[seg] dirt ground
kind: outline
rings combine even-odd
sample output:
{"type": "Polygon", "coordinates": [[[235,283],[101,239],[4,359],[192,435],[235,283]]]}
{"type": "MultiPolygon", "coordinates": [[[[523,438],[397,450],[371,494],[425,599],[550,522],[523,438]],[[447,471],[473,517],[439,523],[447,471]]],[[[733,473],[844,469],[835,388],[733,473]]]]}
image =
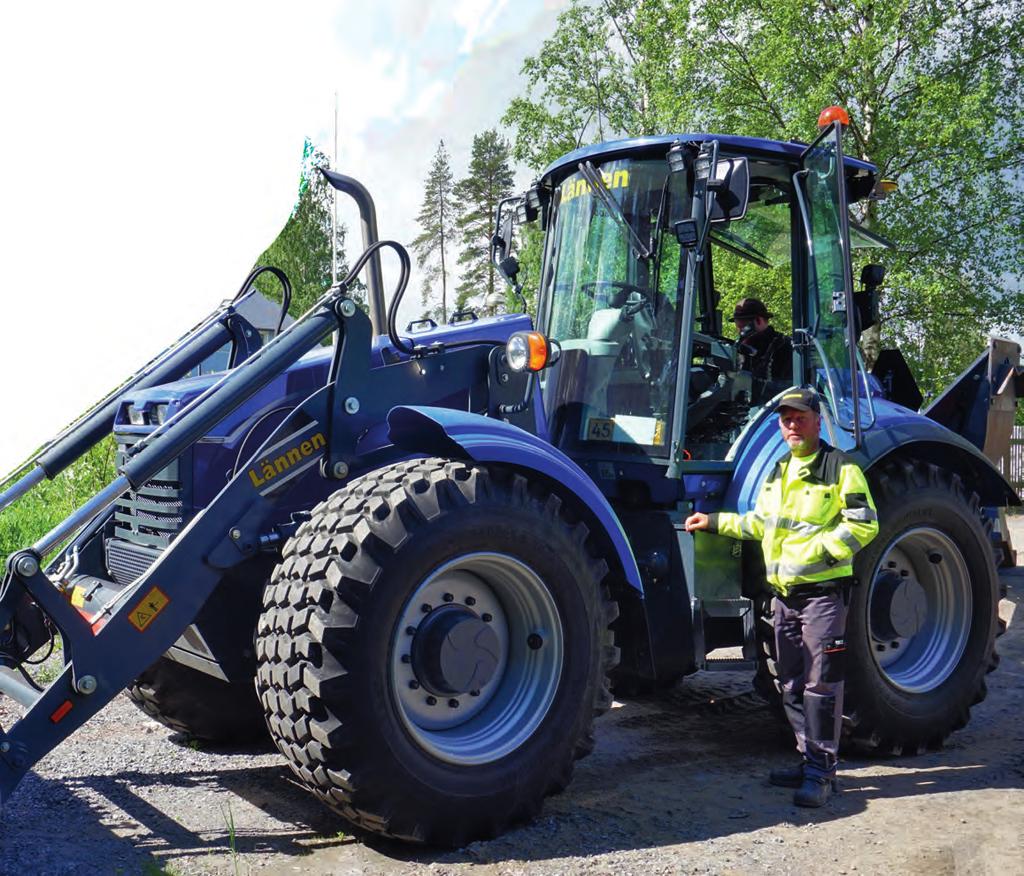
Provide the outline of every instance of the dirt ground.
{"type": "MultiPolygon", "coordinates": [[[[1008,574],[1009,596],[1000,607],[1011,628],[1000,641],[1001,665],[989,678],[989,696],[942,751],[914,757],[869,760],[849,755],[841,764],[841,791],[823,811],[800,810],[791,804],[790,792],[767,785],[766,771],[792,760],[791,740],[749,688],[749,677],[732,673],[699,673],[667,697],[618,703],[599,723],[597,751],[578,765],[574,782],[565,793],[548,801],[540,818],[493,841],[476,843],[458,852],[438,852],[359,838],[296,785],[276,751],[199,751],[118,698],[92,722],[47,757],[26,777],[0,818],[0,874],[137,874],[450,874],[484,876],[548,874],[949,873],[1024,873],[1024,570],[1008,574]]],[[[0,723],[13,718],[7,700],[0,702],[0,723]]]]}

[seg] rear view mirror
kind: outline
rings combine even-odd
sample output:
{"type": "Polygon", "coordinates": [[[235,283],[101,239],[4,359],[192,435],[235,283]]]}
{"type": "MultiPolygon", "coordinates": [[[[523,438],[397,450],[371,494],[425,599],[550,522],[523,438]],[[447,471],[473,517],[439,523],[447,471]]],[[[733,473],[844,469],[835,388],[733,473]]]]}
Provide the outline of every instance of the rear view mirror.
{"type": "Polygon", "coordinates": [[[747,157],[719,159],[715,166],[715,173],[708,182],[708,188],[715,193],[710,219],[712,223],[731,221],[744,218],[749,200],[750,179],[747,157]]]}

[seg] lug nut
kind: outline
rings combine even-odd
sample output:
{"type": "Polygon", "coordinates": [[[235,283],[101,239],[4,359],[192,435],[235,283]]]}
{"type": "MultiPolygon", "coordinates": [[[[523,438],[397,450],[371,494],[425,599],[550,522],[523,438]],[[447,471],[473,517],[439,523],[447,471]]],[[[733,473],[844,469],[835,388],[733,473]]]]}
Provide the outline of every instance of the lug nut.
{"type": "Polygon", "coordinates": [[[942,556],[937,552],[929,553],[928,558],[929,562],[936,565],[942,562],[942,556]]]}
{"type": "Polygon", "coordinates": [[[537,650],[541,648],[543,644],[543,639],[538,633],[533,633],[528,636],[527,641],[528,647],[532,650],[537,650]]]}
{"type": "Polygon", "coordinates": [[[471,690],[469,694],[473,697],[477,697],[481,694],[479,690],[471,690]]]}
{"type": "Polygon", "coordinates": [[[405,631],[407,635],[411,636],[415,635],[417,628],[411,625],[406,627],[406,631],[405,631]]]}
{"type": "Polygon", "coordinates": [[[899,642],[894,640],[891,644],[891,648],[895,649],[899,648],[899,642]]]}
{"type": "Polygon", "coordinates": [[[909,570],[905,569],[901,569],[903,570],[900,570],[900,576],[904,578],[909,577],[909,570]]]}
{"type": "Polygon", "coordinates": [[[409,681],[409,688],[414,690],[419,689],[420,683],[414,679],[409,681]]]}
{"type": "Polygon", "coordinates": [[[487,613],[482,613],[481,619],[486,623],[490,623],[493,619],[491,614],[487,613]]]}
{"type": "Polygon", "coordinates": [[[428,706],[432,706],[436,705],[437,701],[436,697],[432,696],[427,696],[425,701],[428,706]]]}
{"type": "Polygon", "coordinates": [[[889,568],[896,568],[897,564],[895,561],[888,561],[887,566],[889,568]]]}
{"type": "Polygon", "coordinates": [[[467,596],[464,603],[468,606],[472,606],[476,604],[476,599],[472,596],[467,596]]]}
{"type": "Polygon", "coordinates": [[[449,707],[454,709],[459,707],[460,704],[458,700],[454,698],[450,698],[448,702],[449,707]]]}
{"type": "Polygon", "coordinates": [[[453,602],[454,598],[453,594],[449,593],[445,593],[443,596],[443,601],[447,603],[453,602]]]}
{"type": "Polygon", "coordinates": [[[404,664],[409,664],[411,661],[411,657],[407,654],[403,654],[401,658],[401,662],[404,664]]]}
{"type": "Polygon", "coordinates": [[[886,646],[883,644],[877,644],[876,646],[876,650],[880,652],[884,652],[886,650],[886,646]]]}
{"type": "Polygon", "coordinates": [[[424,603],[421,607],[421,611],[426,614],[432,611],[432,607],[429,603],[424,603]]]}

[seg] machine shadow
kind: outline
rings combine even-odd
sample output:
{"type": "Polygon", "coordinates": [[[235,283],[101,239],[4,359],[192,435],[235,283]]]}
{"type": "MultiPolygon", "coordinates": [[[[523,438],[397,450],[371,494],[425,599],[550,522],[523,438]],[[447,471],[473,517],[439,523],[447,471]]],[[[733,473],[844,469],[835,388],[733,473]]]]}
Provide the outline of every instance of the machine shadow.
{"type": "MultiPolygon", "coordinates": [[[[867,757],[847,751],[840,764],[840,792],[820,811],[794,807],[790,791],[767,784],[767,771],[793,762],[790,733],[763,700],[745,690],[749,679],[730,679],[702,672],[666,695],[639,697],[619,704],[597,724],[597,749],[577,766],[574,781],[564,793],[548,799],[540,817],[493,840],[476,842],[460,850],[415,847],[366,835],[323,807],[294,780],[285,765],[238,767],[223,764],[169,775],[134,769],[108,774],[46,778],[30,772],[2,814],[0,838],[4,851],[0,874],[40,872],[40,848],[45,849],[55,816],[75,830],[75,855],[86,861],[116,862],[128,871],[148,872],[165,860],[230,854],[232,846],[239,853],[278,854],[299,860],[315,851],[357,841],[394,860],[416,864],[554,860],[710,840],[774,827],[826,823],[861,814],[872,799],[922,796],[977,788],[1024,789],[1024,760],[1019,751],[992,763],[981,757],[980,738],[1022,739],[1019,722],[1024,693],[1017,679],[1024,676],[1024,637],[1015,625],[1000,641],[1001,667],[990,679],[990,696],[976,710],[972,724],[952,736],[944,750],[906,757],[867,757]],[[280,827],[272,829],[231,828],[226,817],[217,826],[193,829],[153,801],[160,785],[203,794],[227,792],[266,812],[280,827]]],[[[1011,577],[1007,607],[1018,623],[1024,598],[1024,576],[1011,577]]],[[[267,750],[265,746],[210,749],[241,761],[267,750]]],[[[171,744],[187,744],[184,736],[168,734],[171,744]]]]}

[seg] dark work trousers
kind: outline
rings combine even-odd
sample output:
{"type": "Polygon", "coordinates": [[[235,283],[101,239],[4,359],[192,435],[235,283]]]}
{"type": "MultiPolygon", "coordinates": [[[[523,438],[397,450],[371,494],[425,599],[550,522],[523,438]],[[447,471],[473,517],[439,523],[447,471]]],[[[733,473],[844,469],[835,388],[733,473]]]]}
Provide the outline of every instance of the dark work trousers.
{"type": "Polygon", "coordinates": [[[814,595],[775,596],[774,604],[774,629],[779,673],[785,711],[796,737],[797,748],[803,757],[805,775],[831,777],[835,774],[842,717],[846,642],[845,631],[849,585],[844,581],[815,588],[814,595]]]}

